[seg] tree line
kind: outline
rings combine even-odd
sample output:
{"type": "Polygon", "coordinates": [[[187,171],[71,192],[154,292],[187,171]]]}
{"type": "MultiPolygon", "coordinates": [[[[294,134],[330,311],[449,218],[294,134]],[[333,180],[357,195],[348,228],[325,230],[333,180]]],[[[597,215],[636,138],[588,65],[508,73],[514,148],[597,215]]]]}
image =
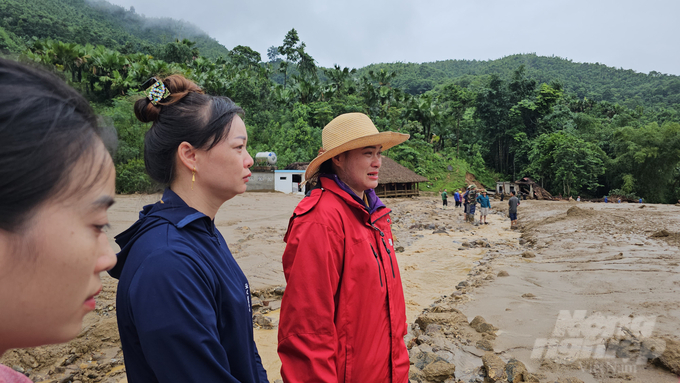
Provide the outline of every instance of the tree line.
{"type": "Polygon", "coordinates": [[[118,170],[118,192],[150,191],[154,188],[143,170],[143,136],[149,126],[138,122],[131,111],[134,99],[141,96],[140,86],[152,76],[180,73],[193,80],[208,93],[229,96],[245,109],[252,153],[259,151],[275,151],[281,165],[314,159],[321,144],[321,128],[337,115],[349,112],[364,112],[372,118],[379,130],[393,130],[411,134],[412,138],[404,144],[390,150],[387,155],[429,179],[431,189],[463,187],[465,171],[473,172],[486,186],[493,187],[496,181],[531,176],[553,194],[599,197],[613,193],[654,202],[672,202],[680,197],[680,122],[677,103],[662,107],[647,107],[581,97],[559,79],[543,82],[536,79],[523,63],[511,72],[461,76],[442,83],[423,93],[415,94],[395,85],[401,73],[376,67],[357,70],[336,66],[329,68],[319,67],[294,29],[286,34],[280,46],[269,48],[267,62],[248,46],[237,46],[224,57],[208,58],[189,39],[167,43],[159,56],[136,52],[126,53],[103,46],[51,40],[36,40],[19,54],[20,59],[38,62],[60,73],[91,100],[100,114],[107,116],[118,132],[119,147],[114,159],[118,170]]]}

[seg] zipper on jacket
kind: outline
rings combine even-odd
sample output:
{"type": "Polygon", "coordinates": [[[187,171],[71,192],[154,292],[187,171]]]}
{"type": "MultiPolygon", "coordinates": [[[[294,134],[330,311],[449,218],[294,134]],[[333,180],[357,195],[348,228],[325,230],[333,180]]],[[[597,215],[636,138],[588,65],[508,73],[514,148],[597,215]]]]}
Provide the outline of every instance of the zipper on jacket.
{"type": "Polygon", "coordinates": [[[377,254],[374,249],[372,245],[373,244],[369,244],[376,260],[378,267],[380,284],[382,288],[383,287],[382,276],[382,274],[380,270],[380,262],[378,258],[377,254]]]}
{"type": "MultiPolygon", "coordinates": [[[[387,246],[385,241],[384,238],[385,237],[381,237],[382,242],[388,254],[389,260],[390,258],[390,263],[393,276],[393,278],[396,278],[392,261],[391,252],[387,246]]],[[[381,235],[383,234],[381,231],[381,235]]]]}
{"type": "Polygon", "coordinates": [[[391,254],[391,252],[387,246],[385,241],[384,238],[384,232],[383,232],[372,223],[370,223],[370,226],[375,230],[379,232],[381,237],[382,242],[388,254],[388,256],[390,260],[390,264],[393,276],[396,280],[396,276],[394,270],[391,254]]]}

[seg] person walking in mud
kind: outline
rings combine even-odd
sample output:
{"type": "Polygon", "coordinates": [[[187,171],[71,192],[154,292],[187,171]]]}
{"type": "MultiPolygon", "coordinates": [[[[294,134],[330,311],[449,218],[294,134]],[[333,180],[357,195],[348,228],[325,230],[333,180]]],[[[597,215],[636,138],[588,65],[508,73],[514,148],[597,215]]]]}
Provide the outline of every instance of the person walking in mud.
{"type": "Polygon", "coordinates": [[[454,200],[455,204],[454,208],[457,208],[461,206],[461,194],[457,188],[454,193],[454,200]]]}
{"type": "Polygon", "coordinates": [[[115,238],[121,249],[116,267],[110,271],[112,277],[119,279],[117,295],[117,317],[128,382],[237,382],[264,383],[268,382],[253,336],[251,297],[249,282],[232,255],[224,238],[215,226],[215,215],[224,202],[245,192],[253,160],[247,151],[248,134],[242,118],[244,111],[228,98],[206,95],[197,85],[180,75],[173,75],[165,79],[154,79],[146,97],[135,102],[134,113],[141,122],[153,122],[145,136],[144,159],[146,170],[152,179],[167,186],[160,200],[144,207],[137,222],[115,238]]]}
{"type": "Polygon", "coordinates": [[[447,199],[447,189],[444,189],[441,195],[443,206],[442,208],[444,209],[445,208],[448,206],[447,199]]]}
{"type": "Polygon", "coordinates": [[[323,148],[304,173],[307,180],[317,180],[317,186],[294,209],[285,238],[286,246],[282,259],[287,286],[282,301],[278,337],[278,353],[282,362],[281,373],[284,382],[379,382],[408,383],[409,358],[403,339],[407,332],[404,296],[392,238],[390,211],[375,194],[382,160],[382,151],[408,140],[409,135],[392,132],[379,132],[369,117],[361,113],[349,113],[335,117],[322,131],[323,148]]]}
{"type": "MultiPolygon", "coordinates": [[[[109,222],[107,211],[114,202],[115,190],[115,167],[109,152],[113,145],[105,145],[107,130],[100,127],[89,103],[75,90],[51,73],[9,60],[0,58],[0,148],[0,356],[10,349],[31,347],[66,342],[74,338],[81,332],[84,317],[96,308],[96,297],[102,290],[100,273],[114,266],[116,259],[105,232],[109,222]]],[[[32,379],[0,363],[0,383],[33,383],[32,379]]]]}
{"type": "Polygon", "coordinates": [[[517,209],[520,204],[520,202],[516,195],[515,191],[511,191],[511,197],[508,201],[509,209],[509,217],[511,220],[511,229],[515,229],[517,224],[517,209]]]}
{"type": "Polygon", "coordinates": [[[483,189],[481,193],[482,194],[478,196],[476,200],[480,203],[480,224],[484,224],[484,225],[488,224],[487,220],[487,216],[490,208],[490,200],[485,189],[483,189]]]}
{"type": "Polygon", "coordinates": [[[469,185],[468,190],[466,194],[467,205],[467,214],[466,221],[472,224],[476,223],[475,222],[475,217],[477,198],[477,193],[475,185],[469,185]]]}

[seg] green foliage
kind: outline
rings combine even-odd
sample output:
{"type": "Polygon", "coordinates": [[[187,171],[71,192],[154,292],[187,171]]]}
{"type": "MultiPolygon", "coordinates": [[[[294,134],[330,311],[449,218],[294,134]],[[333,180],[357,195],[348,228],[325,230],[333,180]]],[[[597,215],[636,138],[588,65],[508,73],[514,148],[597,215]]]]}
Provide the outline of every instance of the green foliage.
{"type": "MultiPolygon", "coordinates": [[[[165,49],[165,45],[174,41],[187,39],[193,41],[202,55],[213,59],[226,56],[228,50],[195,26],[186,22],[165,18],[149,18],[136,14],[133,9],[128,10],[101,0],[0,0],[0,27],[9,33],[15,44],[7,49],[18,53],[24,46],[28,46],[33,39],[51,39],[82,44],[103,45],[110,49],[124,50],[128,53],[139,52],[156,55],[165,49]]],[[[4,38],[0,32],[0,42],[4,38]]]]}
{"type": "Polygon", "coordinates": [[[538,181],[545,181],[544,186],[553,193],[567,195],[578,195],[588,191],[594,191],[597,187],[601,186],[598,182],[598,177],[604,173],[605,167],[606,154],[594,144],[586,142],[579,138],[563,132],[556,132],[539,136],[533,143],[529,158],[531,164],[526,171],[538,181]]]}
{"type": "Polygon", "coordinates": [[[149,19],[103,1],[69,0],[0,0],[0,49],[20,54],[21,59],[37,62],[62,75],[94,104],[98,112],[111,120],[119,135],[119,148],[114,157],[119,192],[147,191],[155,188],[143,171],[143,137],[149,125],[140,123],[131,113],[141,85],[151,77],[180,73],[194,81],[209,94],[229,97],[244,108],[250,152],[276,151],[280,166],[313,159],[321,145],[321,130],[333,118],[341,113],[360,112],[368,114],[380,131],[392,130],[411,134],[412,139],[385,154],[429,179],[429,190],[466,187],[466,173],[473,173],[481,183],[493,188],[495,181],[533,176],[553,193],[602,195],[616,188],[627,195],[638,194],[653,202],[668,202],[680,198],[680,78],[654,72],[647,75],[594,64],[580,64],[559,58],[516,55],[492,61],[453,60],[421,64],[376,64],[358,70],[338,67],[319,68],[295,29],[288,31],[280,46],[268,49],[268,62],[263,63],[259,53],[239,44],[230,52],[191,25],[168,19],[149,19]]]}
{"type": "Polygon", "coordinates": [[[156,192],[159,188],[156,184],[151,181],[145,170],[145,167],[143,159],[133,159],[125,163],[116,165],[116,193],[128,194],[137,192],[146,193],[156,192]]]}
{"type": "Polygon", "coordinates": [[[638,128],[624,127],[616,130],[613,137],[613,148],[615,156],[611,169],[612,177],[617,178],[617,173],[621,180],[614,184],[622,184],[621,189],[635,191],[646,200],[650,202],[674,202],[674,197],[670,193],[676,169],[680,164],[680,123],[667,123],[660,126],[655,122],[638,128]],[[637,181],[632,188],[631,178],[637,181]]]}

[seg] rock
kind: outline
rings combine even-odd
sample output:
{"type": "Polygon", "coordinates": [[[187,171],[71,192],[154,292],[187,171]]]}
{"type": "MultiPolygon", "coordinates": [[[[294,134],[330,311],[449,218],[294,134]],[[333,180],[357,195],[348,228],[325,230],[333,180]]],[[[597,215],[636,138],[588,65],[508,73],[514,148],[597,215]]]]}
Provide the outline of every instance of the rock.
{"type": "Polygon", "coordinates": [[[661,238],[668,237],[672,234],[671,233],[664,229],[661,230],[656,232],[651,235],[650,238],[661,238]]]}
{"type": "Polygon", "coordinates": [[[274,292],[274,294],[282,296],[283,294],[284,296],[285,288],[284,286],[280,286],[280,287],[275,288],[273,292],[274,292]]]}
{"type": "Polygon", "coordinates": [[[659,358],[659,363],[665,368],[677,375],[680,375],[680,342],[674,340],[669,338],[664,338],[665,343],[666,341],[666,346],[662,354],[659,358]]]}
{"type": "Polygon", "coordinates": [[[447,234],[447,231],[443,229],[440,229],[433,231],[432,235],[433,234],[447,234]]]}
{"type": "Polygon", "coordinates": [[[514,358],[507,362],[505,369],[506,369],[507,379],[509,383],[523,382],[525,381],[524,377],[528,372],[524,364],[516,359],[514,358]]]}
{"type": "Polygon", "coordinates": [[[482,350],[487,351],[493,351],[493,347],[490,341],[486,339],[481,339],[483,340],[479,340],[476,344],[476,347],[482,350]]]}
{"type": "Polygon", "coordinates": [[[441,332],[442,330],[442,326],[438,324],[432,323],[430,324],[428,324],[426,329],[425,332],[428,335],[432,335],[435,333],[441,332]]]}
{"type": "Polygon", "coordinates": [[[264,306],[262,302],[259,298],[252,298],[251,301],[251,305],[253,309],[256,309],[264,306]]]}
{"type": "Polygon", "coordinates": [[[440,357],[432,352],[422,352],[414,359],[413,364],[417,369],[423,370],[427,366],[435,362],[441,361],[447,363],[440,357]]]}
{"type": "Polygon", "coordinates": [[[447,326],[453,326],[460,325],[468,323],[467,317],[461,312],[457,310],[450,312],[433,312],[421,314],[415,321],[418,326],[422,329],[427,328],[427,324],[434,323],[447,326]]]}
{"type": "Polygon", "coordinates": [[[507,379],[507,375],[505,369],[505,363],[497,355],[492,352],[486,352],[482,358],[483,366],[485,372],[490,382],[501,382],[507,379]]]}
{"type": "Polygon", "coordinates": [[[408,351],[409,356],[410,364],[415,364],[417,360],[422,359],[422,355],[423,353],[419,346],[412,346],[408,351]]]}
{"type": "Polygon", "coordinates": [[[405,251],[404,247],[403,246],[399,246],[395,248],[395,252],[401,253],[405,251]]]}
{"type": "Polygon", "coordinates": [[[433,230],[437,227],[433,224],[428,224],[427,227],[429,230],[433,230]]]}
{"type": "Polygon", "coordinates": [[[462,247],[469,247],[471,246],[469,242],[467,241],[463,241],[461,244],[462,247]]]}
{"type": "Polygon", "coordinates": [[[428,344],[433,341],[431,336],[424,334],[417,337],[416,342],[418,344],[428,344]]]}
{"type": "Polygon", "coordinates": [[[258,313],[253,316],[253,324],[259,326],[264,329],[270,329],[274,328],[273,324],[272,319],[265,316],[259,313],[258,313]]]}
{"type": "Polygon", "coordinates": [[[572,377],[568,378],[560,378],[554,383],[584,383],[582,380],[572,377]]]}
{"type": "Polygon", "coordinates": [[[521,295],[523,296],[521,297],[526,298],[535,298],[535,295],[531,293],[526,293],[521,295]]]}
{"type": "Polygon", "coordinates": [[[486,322],[484,318],[480,316],[476,316],[470,323],[470,326],[478,332],[481,333],[486,333],[491,334],[493,335],[497,329],[497,328],[490,324],[486,322]]]}
{"type": "Polygon", "coordinates": [[[419,369],[413,366],[411,366],[409,370],[409,381],[412,382],[422,382],[425,378],[423,372],[419,369]]]}
{"type": "Polygon", "coordinates": [[[437,361],[426,366],[422,371],[426,379],[431,381],[438,382],[443,382],[447,379],[454,377],[455,369],[455,365],[446,362],[442,360],[443,361],[437,361]]]}
{"type": "Polygon", "coordinates": [[[522,257],[525,258],[534,258],[537,256],[531,251],[526,251],[522,253],[522,257]]]}
{"type": "Polygon", "coordinates": [[[497,276],[500,277],[505,277],[509,276],[509,273],[506,271],[503,270],[499,272],[497,276]]]}
{"type": "Polygon", "coordinates": [[[464,288],[469,286],[469,283],[466,281],[461,281],[456,287],[457,290],[460,290],[464,288]]]}

